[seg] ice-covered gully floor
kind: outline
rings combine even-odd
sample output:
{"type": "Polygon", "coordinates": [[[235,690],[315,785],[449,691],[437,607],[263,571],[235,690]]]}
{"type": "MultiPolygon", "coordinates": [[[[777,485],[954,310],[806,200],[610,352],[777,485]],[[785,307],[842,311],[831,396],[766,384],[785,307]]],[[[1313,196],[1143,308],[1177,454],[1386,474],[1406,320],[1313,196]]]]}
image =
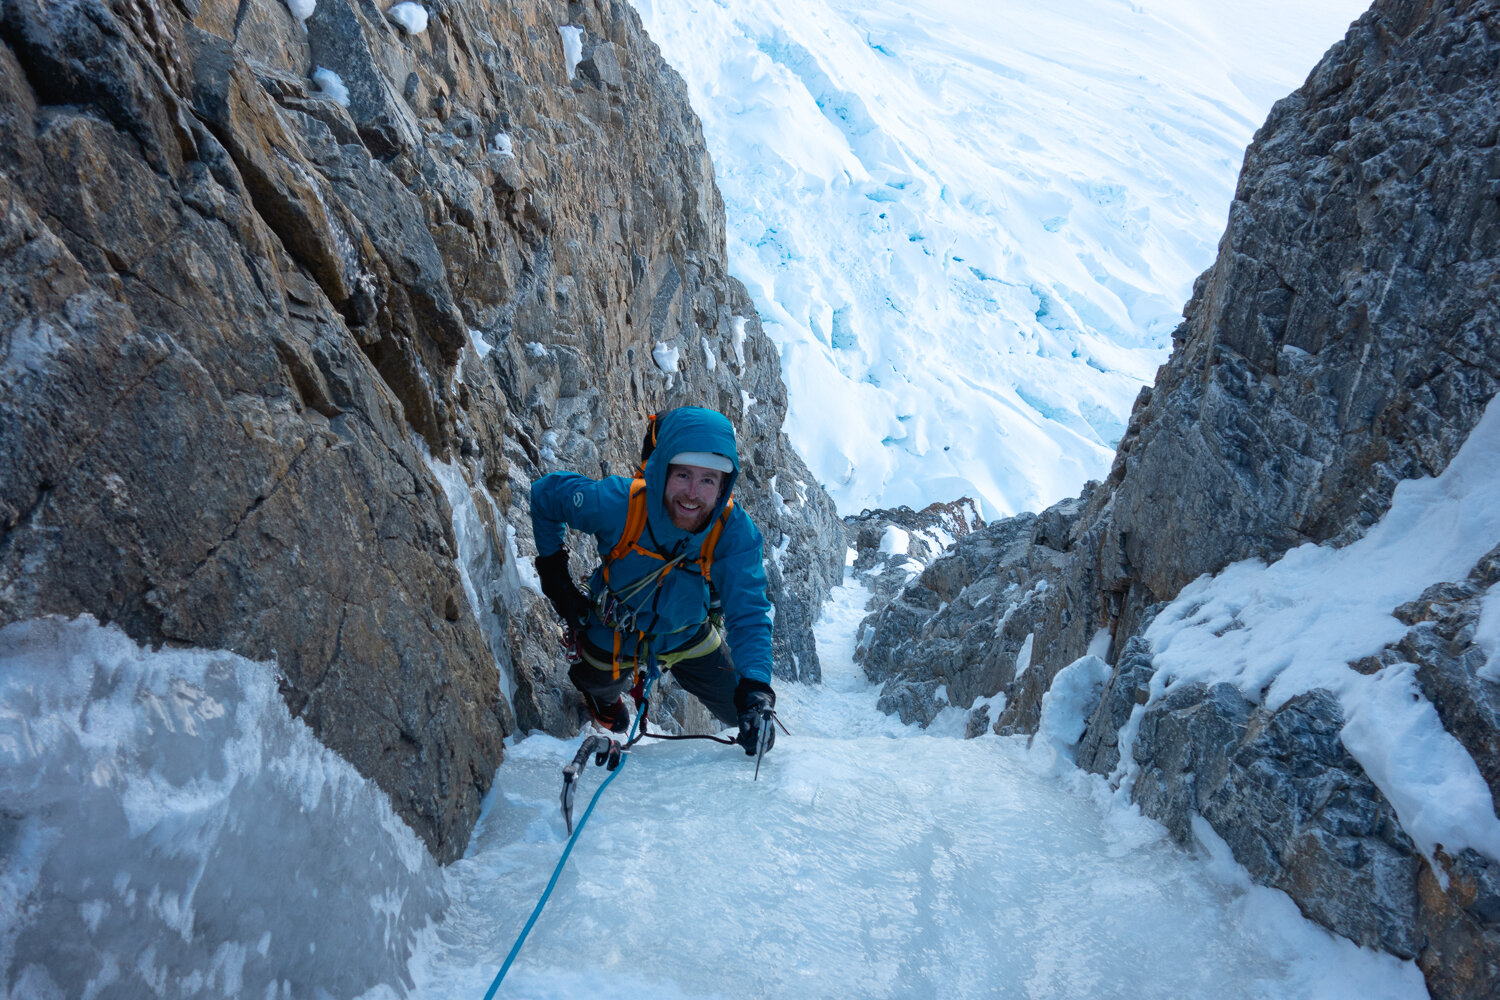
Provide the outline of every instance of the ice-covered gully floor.
{"type": "MultiPolygon", "coordinates": [[[[1173,847],[1158,826],[1116,802],[1102,780],[1082,773],[1045,739],[957,738],[939,721],[927,732],[901,726],[875,710],[876,695],[851,660],[853,637],[867,593],[855,585],[838,590],[818,628],[826,683],[820,688],[783,685],[778,706],[792,731],[767,758],[758,783],[744,754],[711,744],[647,742],[602,799],[500,995],[517,998],[969,997],[1084,998],[1402,998],[1426,996],[1418,970],[1333,937],[1300,917],[1288,897],[1250,884],[1213,844],[1192,855],[1173,847]]],[[[465,859],[448,870],[453,905],[435,942],[412,965],[422,997],[482,997],[550,874],[566,839],[558,804],[561,770],[578,742],[534,736],[514,745],[465,859]]],[[[579,795],[591,794],[603,772],[592,768],[579,795]]]]}

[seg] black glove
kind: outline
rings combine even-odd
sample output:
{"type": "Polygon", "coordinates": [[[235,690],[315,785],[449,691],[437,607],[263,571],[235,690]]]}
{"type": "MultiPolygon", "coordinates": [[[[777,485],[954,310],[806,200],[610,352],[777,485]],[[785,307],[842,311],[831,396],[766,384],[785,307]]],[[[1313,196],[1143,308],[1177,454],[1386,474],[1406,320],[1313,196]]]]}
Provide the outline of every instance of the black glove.
{"type": "Polygon", "coordinates": [[[768,751],[774,746],[775,724],[761,717],[765,709],[774,708],[776,695],[769,684],[749,678],[741,678],[733,695],[738,716],[739,734],[735,740],[751,757],[756,754],[760,728],[763,723],[769,727],[766,745],[768,751]]]}
{"type": "Polygon", "coordinates": [[[543,594],[548,598],[557,613],[568,626],[576,628],[583,627],[591,606],[590,601],[574,584],[568,569],[568,549],[562,548],[558,552],[545,556],[537,556],[534,561],[543,594]]]}

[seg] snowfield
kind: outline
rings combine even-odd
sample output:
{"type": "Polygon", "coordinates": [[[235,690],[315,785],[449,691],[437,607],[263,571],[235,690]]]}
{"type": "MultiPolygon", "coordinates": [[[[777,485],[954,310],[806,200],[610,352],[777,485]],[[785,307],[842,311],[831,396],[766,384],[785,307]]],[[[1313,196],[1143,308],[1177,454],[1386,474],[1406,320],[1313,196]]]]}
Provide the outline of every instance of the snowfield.
{"type": "Polygon", "coordinates": [[[688,84],[725,198],[731,271],[746,284],[780,354],[791,401],[786,432],[843,513],[973,496],[987,518],[1043,508],[1106,473],[1135,397],[1165,358],[1193,280],[1213,259],[1246,145],[1275,100],[1292,91],[1367,5],[1361,0],[1235,2],[1078,0],[1063,5],[1004,0],[975,4],[952,0],[632,0],[652,37],[688,84]]]}

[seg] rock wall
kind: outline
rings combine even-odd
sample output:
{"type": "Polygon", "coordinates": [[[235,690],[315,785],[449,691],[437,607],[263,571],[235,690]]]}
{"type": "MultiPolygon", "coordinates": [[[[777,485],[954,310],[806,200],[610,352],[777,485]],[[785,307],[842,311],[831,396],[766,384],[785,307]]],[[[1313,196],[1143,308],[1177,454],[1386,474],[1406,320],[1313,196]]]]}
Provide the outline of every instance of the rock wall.
{"type": "MultiPolygon", "coordinates": [[[[1027,734],[1038,725],[1042,695],[1059,670],[1090,652],[1107,657],[1114,670],[1077,754],[1082,765],[1107,774],[1120,762],[1119,729],[1146,698],[1152,655],[1142,636],[1157,608],[1195,578],[1251,555],[1271,559],[1304,542],[1343,544],[1359,537],[1388,507],[1397,481],[1442,472],[1500,385],[1500,198],[1500,5],[1491,0],[1381,1],[1323,59],[1300,90],[1277,104],[1248,151],[1217,260],[1197,282],[1167,364],[1139,398],[1108,480],[1047,511],[994,523],[963,540],[863,627],[866,672],[885,682],[888,704],[913,706],[914,719],[936,713],[920,692],[940,677],[957,704],[1004,695],[997,719],[978,706],[969,730],[1027,734]]],[[[1343,721],[1335,701],[1316,692],[1271,712],[1234,691],[1198,687],[1150,705],[1133,746],[1136,802],[1187,841],[1194,813],[1208,820],[1257,879],[1288,891],[1306,914],[1348,937],[1420,961],[1433,996],[1488,996],[1500,990],[1500,912],[1496,864],[1472,853],[1443,860],[1448,889],[1415,852],[1389,805],[1336,738],[1343,721]]],[[[1482,658],[1472,642],[1473,602],[1494,582],[1482,563],[1470,579],[1444,585],[1418,608],[1391,609],[1414,625],[1393,657],[1422,664],[1422,687],[1495,788],[1498,690],[1474,675],[1482,658]]]]}
{"type": "Polygon", "coordinates": [[[817,679],[809,622],[842,568],[842,526],[779,430],[786,408],[777,359],[743,290],[725,271],[723,206],[686,92],[624,2],[430,2],[427,30],[409,35],[370,0],[319,0],[305,24],[272,0],[4,0],[0,19],[0,624],[53,613],[119,623],[137,641],[221,648],[276,662],[286,703],[328,744],[379,785],[441,861],[461,855],[512,728],[575,732],[578,723],[546,605],[526,588],[529,479],[552,468],[626,471],[646,412],[690,402],[717,406],[737,421],[746,466],[741,497],[772,545],[778,676],[817,679]],[[455,533],[454,509],[473,510],[482,530],[455,533]],[[348,96],[311,81],[316,68],[333,70],[348,96]],[[582,44],[571,66],[560,26],[582,44]],[[458,477],[457,493],[438,482],[441,468],[458,477]]]}

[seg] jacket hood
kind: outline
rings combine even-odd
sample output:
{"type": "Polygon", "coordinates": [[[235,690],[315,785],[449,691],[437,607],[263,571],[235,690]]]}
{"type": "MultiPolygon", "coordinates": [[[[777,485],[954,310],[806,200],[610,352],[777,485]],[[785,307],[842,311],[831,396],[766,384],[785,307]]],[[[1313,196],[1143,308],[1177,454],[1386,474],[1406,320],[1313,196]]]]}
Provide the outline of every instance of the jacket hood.
{"type": "Polygon", "coordinates": [[[729,460],[734,470],[725,476],[725,483],[708,524],[719,516],[728,500],[738,478],[739,468],[735,431],[731,422],[722,413],[702,407],[681,407],[658,415],[656,445],[644,468],[644,477],[647,485],[648,521],[652,534],[664,553],[690,538],[701,539],[705,532],[689,533],[672,523],[664,504],[665,483],[671,458],[682,452],[706,452],[723,456],[729,460]]]}

